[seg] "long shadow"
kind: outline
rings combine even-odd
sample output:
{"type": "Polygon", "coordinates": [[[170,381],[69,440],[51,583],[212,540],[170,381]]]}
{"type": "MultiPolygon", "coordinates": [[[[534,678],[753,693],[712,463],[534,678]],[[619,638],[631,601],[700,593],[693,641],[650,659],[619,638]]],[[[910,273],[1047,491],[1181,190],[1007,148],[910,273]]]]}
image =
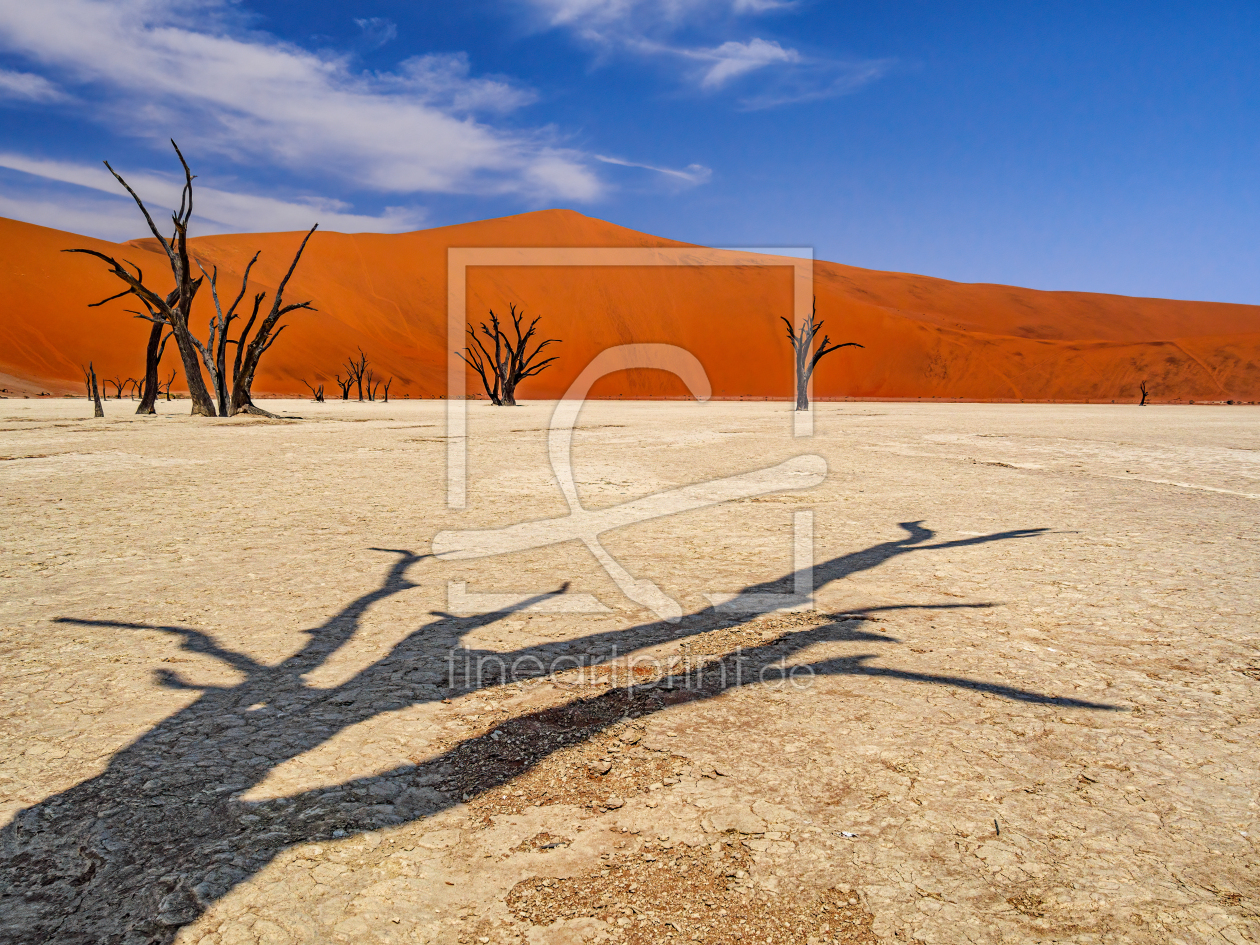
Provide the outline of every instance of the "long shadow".
{"type": "MultiPolygon", "coordinates": [[[[615,684],[599,694],[508,721],[491,742],[488,736],[466,740],[422,764],[262,803],[239,800],[280,764],[383,712],[441,699],[452,694],[447,655],[466,635],[503,618],[506,612],[464,619],[440,614],[342,685],[318,690],[303,680],[353,637],[365,612],[376,602],[418,586],[406,574],[423,556],[404,549],[375,549],[397,556],[380,586],[354,600],[309,635],[297,652],[272,667],[224,647],[203,631],[185,627],[63,618],[70,624],[159,630],[179,636],[183,650],[215,658],[246,676],[233,686],[198,686],[167,670],[157,674],[162,685],[201,692],[197,698],[116,753],[103,773],[22,811],[0,833],[0,942],[165,943],[218,899],[291,846],[419,819],[506,782],[541,763],[562,747],[582,742],[625,714],[644,715],[680,701],[714,698],[730,687],[773,681],[775,673],[741,674],[739,660],[765,666],[823,641],[897,642],[890,637],[857,629],[851,619],[793,631],[732,656],[720,656],[695,671],[695,684],[672,690],[615,684]]],[[[745,622],[755,615],[729,618],[705,607],[678,625],[655,623],[492,655],[506,661],[535,660],[538,668],[523,675],[544,675],[548,662],[578,646],[597,649],[625,641],[624,652],[745,622]]],[[[1114,707],[952,676],[921,674],[870,665],[871,653],[811,664],[816,674],[870,676],[976,689],[1010,700],[1105,711],[1114,707]]],[[[907,537],[833,559],[815,568],[816,583],[827,583],[909,552],[1031,537],[1042,530],[1019,530],[929,545],[933,533],[918,523],[904,523],[907,537]]],[[[750,594],[776,589],[792,575],[745,589],[750,594]]],[[[459,689],[491,688],[498,681],[464,680],[459,689]]]]}

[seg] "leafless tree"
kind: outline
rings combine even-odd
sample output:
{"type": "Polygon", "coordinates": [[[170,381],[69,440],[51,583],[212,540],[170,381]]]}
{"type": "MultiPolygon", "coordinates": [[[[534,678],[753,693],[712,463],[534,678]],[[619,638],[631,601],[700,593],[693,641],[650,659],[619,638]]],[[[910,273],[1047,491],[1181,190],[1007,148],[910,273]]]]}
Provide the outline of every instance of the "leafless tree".
{"type": "Polygon", "coordinates": [[[130,377],[125,380],[124,384],[129,393],[129,398],[135,400],[140,391],[141,385],[141,381],[130,377]]]}
{"type": "MultiPolygon", "coordinates": [[[[259,361],[285,327],[278,324],[283,316],[297,309],[314,309],[309,301],[284,305],[283,293],[315,227],[304,238],[287,273],[276,290],[270,312],[262,319],[251,340],[248,336],[257,318],[265,293],[255,295],[253,314],[238,339],[229,339],[227,334],[237,306],[247,290],[249,273],[257,254],[247,267],[238,296],[226,313],[220,303],[216,285],[212,285],[216,315],[211,319],[209,343],[204,345],[193,333],[189,324],[193,300],[206,274],[201,265],[203,276],[194,279],[187,244],[187,231],[193,208],[192,174],[175,141],[171,141],[186,176],[179,209],[172,215],[174,231],[169,240],[161,234],[140,197],[106,161],[109,171],[130,194],[168,258],[176,288],[169,296],[162,297],[145,286],[142,270],[125,259],[126,265],[98,251],[87,249],[65,250],[96,256],[111,265],[111,270],[128,288],[96,305],[129,295],[139,298],[148,313],[135,313],[153,323],[148,352],[156,352],[162,327],[169,327],[179,349],[192,404],[192,415],[211,416],[244,413],[267,414],[252,403],[251,387],[259,361]],[[236,345],[230,393],[226,373],[226,345],[236,345]],[[203,363],[210,376],[214,397],[207,388],[201,369],[203,363]]],[[[156,379],[156,362],[146,356],[146,387],[150,378],[156,379]]]]}
{"type": "MultiPolygon", "coordinates": [[[[137,415],[156,415],[155,405],[157,396],[160,391],[158,376],[159,365],[167,343],[174,334],[166,329],[165,320],[141,296],[141,302],[145,304],[146,313],[128,310],[138,318],[149,321],[151,325],[146,352],[146,362],[145,378],[141,390],[140,403],[136,411],[137,415]]],[[[167,295],[167,305],[174,305],[178,298],[178,289],[167,295]]],[[[201,280],[197,279],[198,287],[201,280]]]]}
{"type": "Polygon", "coordinates": [[[140,404],[136,411],[137,415],[156,415],[156,399],[162,392],[162,386],[158,374],[158,370],[164,350],[173,333],[167,332],[156,346],[152,343],[154,338],[162,333],[163,325],[155,322],[150,335],[150,344],[146,351],[146,376],[140,388],[140,404]]]}
{"type": "MultiPolygon", "coordinates": [[[[120,377],[116,376],[114,379],[102,378],[102,388],[106,382],[116,387],[116,399],[121,400],[123,387],[125,383],[120,377]]],[[[107,395],[105,399],[108,399],[107,395]]]]}
{"type": "Polygon", "coordinates": [[[261,357],[274,343],[287,325],[279,325],[280,319],[296,310],[316,311],[310,301],[285,304],[283,298],[285,290],[308,242],[319,225],[315,224],[302,240],[285,275],[276,288],[270,310],[248,341],[249,332],[255,321],[263,295],[256,296],[254,311],[236,343],[237,347],[234,365],[232,393],[230,403],[230,416],[240,413],[273,416],[253,405],[251,393],[252,384],[261,357]]]}
{"type": "Polygon", "coordinates": [[[542,350],[560,339],[547,339],[540,342],[529,352],[529,344],[535,333],[540,317],[535,317],[523,333],[521,329],[524,313],[523,309],[518,313],[513,302],[509,311],[515,338],[511,339],[504,330],[497,315],[490,309],[490,326],[483,321],[480,326],[481,333],[493,344],[493,355],[470,324],[466,330],[473,343],[458,355],[476,370],[492,403],[502,406],[516,406],[515,389],[522,380],[538,374],[557,359],[553,356],[535,364],[535,360],[542,350]]]}
{"type": "Polygon", "coordinates": [[[389,389],[393,381],[392,375],[389,379],[384,382],[383,393],[383,402],[388,404],[389,398],[389,389]]]}
{"type": "Polygon", "coordinates": [[[374,373],[371,369],[367,369],[364,379],[367,392],[368,401],[371,402],[375,399],[375,393],[373,383],[374,373]]]}
{"type": "Polygon", "coordinates": [[[89,399],[93,402],[94,408],[94,418],[103,418],[104,414],[93,364],[89,361],[89,365],[83,369],[89,399]]]}
{"type": "Polygon", "coordinates": [[[1144,380],[1140,382],[1139,389],[1141,395],[1140,406],[1147,404],[1148,394],[1148,382],[1144,380]]]}
{"type": "Polygon", "coordinates": [[[824,323],[816,320],[816,296],[810,315],[798,331],[786,317],[782,318],[787,327],[787,334],[794,350],[796,389],[796,410],[803,411],[809,408],[808,394],[809,382],[818,363],[824,356],[841,348],[850,346],[863,348],[863,345],[853,342],[832,345],[828,336],[824,335],[816,350],[813,345],[817,332],[821,330],[824,323]]]}
{"type": "Polygon", "coordinates": [[[171,369],[171,376],[163,383],[159,383],[159,391],[164,394],[167,401],[171,401],[171,387],[177,375],[177,371],[175,369],[171,369]]]}
{"type": "Polygon", "coordinates": [[[111,266],[111,272],[129,287],[111,298],[136,295],[173,331],[184,367],[189,389],[193,415],[215,416],[215,405],[205,385],[198,362],[199,352],[189,325],[192,303],[201,280],[193,278],[187,246],[187,231],[193,208],[192,174],[177,145],[171,141],[184,171],[185,181],[178,210],[172,214],[173,234],[169,240],[162,235],[140,197],[106,161],[106,166],[114,177],[129,193],[142,213],[150,230],[166,254],[175,282],[173,305],[144,284],[142,271],[132,263],[127,264],[136,270],[136,275],[115,259],[93,249],[71,249],[65,251],[89,254],[101,259],[111,266]]]}
{"type": "Polygon", "coordinates": [[[343,381],[339,374],[335,374],[335,380],[341,391],[343,401],[348,401],[349,392],[351,388],[355,383],[355,379],[353,375],[343,381]]]}
{"type": "MultiPolygon", "coordinates": [[[[359,403],[364,400],[363,391],[363,382],[367,369],[368,359],[360,347],[360,358],[356,361],[352,356],[347,359],[346,369],[348,372],[347,393],[350,385],[357,385],[359,403]]],[[[348,394],[342,398],[348,399],[348,394]]]]}
{"type": "Polygon", "coordinates": [[[314,401],[321,403],[325,401],[324,390],[324,386],[321,382],[317,388],[304,379],[303,378],[303,383],[311,390],[314,401]]]}

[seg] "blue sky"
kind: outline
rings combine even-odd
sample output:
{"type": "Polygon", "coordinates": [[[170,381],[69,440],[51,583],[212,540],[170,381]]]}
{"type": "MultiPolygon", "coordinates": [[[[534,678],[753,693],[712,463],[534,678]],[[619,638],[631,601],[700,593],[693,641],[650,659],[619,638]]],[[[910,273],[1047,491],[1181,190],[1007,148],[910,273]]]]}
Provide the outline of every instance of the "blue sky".
{"type": "Polygon", "coordinates": [[[790,0],[465,0],[461,3],[177,0],[4,0],[0,13],[0,215],[109,238],[143,236],[137,216],[98,163],[106,157],[157,205],[177,191],[167,137],[176,137],[199,175],[200,232],[307,228],[397,231],[561,206],[670,238],[723,246],[813,246],[819,258],[960,280],[1260,304],[1260,3],[854,3],[790,0]]]}

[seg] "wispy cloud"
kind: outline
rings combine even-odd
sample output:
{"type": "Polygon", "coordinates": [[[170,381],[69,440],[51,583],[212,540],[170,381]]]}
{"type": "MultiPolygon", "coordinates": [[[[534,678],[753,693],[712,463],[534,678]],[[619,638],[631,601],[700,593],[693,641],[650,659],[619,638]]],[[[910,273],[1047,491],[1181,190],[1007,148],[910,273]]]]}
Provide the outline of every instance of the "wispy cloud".
{"type": "Polygon", "coordinates": [[[397,37],[398,33],[397,24],[386,18],[372,17],[370,18],[357,18],[353,21],[360,29],[363,42],[371,48],[380,48],[397,37]]]}
{"type": "MultiPolygon", "coordinates": [[[[229,7],[214,0],[43,0],[0,5],[0,46],[89,100],[84,114],[125,133],[157,139],[173,132],[192,150],[220,154],[240,163],[286,168],[318,178],[332,176],[361,188],[387,193],[519,194],[531,199],[592,200],[604,190],[582,154],[565,146],[552,131],[502,129],[477,118],[475,113],[517,108],[530,98],[504,81],[470,77],[466,58],[425,56],[387,74],[353,72],[350,58],[312,52],[263,34],[244,32],[224,17],[229,7]]],[[[48,95],[53,83],[12,80],[29,95],[48,95]]]]}
{"type": "Polygon", "coordinates": [[[894,59],[851,62],[835,61],[803,61],[799,69],[788,70],[754,92],[739,99],[739,107],[746,112],[833,98],[851,93],[864,86],[881,78],[896,66],[894,59]]]}
{"type": "Polygon", "coordinates": [[[35,102],[50,102],[66,99],[65,94],[47,79],[40,75],[0,69],[0,98],[6,98],[24,100],[35,102]]]}
{"type": "Polygon", "coordinates": [[[710,62],[700,81],[700,86],[705,89],[719,89],[733,79],[758,69],[777,63],[797,63],[803,59],[797,50],[784,48],[777,42],[755,38],[746,43],[729,41],[713,49],[680,50],[681,55],[710,62]]]}
{"type": "MultiPolygon", "coordinates": [[[[202,185],[195,188],[198,232],[279,231],[306,229],[318,221],[324,229],[345,232],[398,232],[416,228],[423,224],[423,210],[392,208],[377,216],[349,213],[347,204],[330,200],[286,201],[253,193],[230,191],[202,185]]],[[[49,200],[20,197],[0,198],[0,204],[12,211],[0,214],[63,228],[63,223],[81,220],[87,226],[77,231],[119,239],[119,234],[142,235],[143,224],[132,202],[103,166],[39,159],[11,153],[0,153],[0,166],[47,181],[83,188],[117,198],[111,201],[94,200],[85,216],[73,209],[46,216],[49,200]]],[[[157,208],[170,209],[179,205],[182,180],[146,172],[134,172],[116,166],[158,219],[157,208]]]]}
{"type": "Polygon", "coordinates": [[[706,183],[712,178],[712,170],[702,165],[693,164],[681,170],[662,167],[630,161],[614,157],[596,154],[592,156],[600,162],[625,167],[649,170],[693,185],[706,183]]]}
{"type": "Polygon", "coordinates": [[[652,32],[661,25],[673,26],[702,17],[726,14],[751,15],[790,10],[797,6],[796,0],[521,0],[552,26],[577,26],[592,28],[631,23],[637,32],[652,32]]]}
{"type": "Polygon", "coordinates": [[[568,30],[605,58],[613,52],[679,62],[682,79],[704,94],[740,87],[743,93],[737,104],[746,111],[840,96],[884,75],[893,64],[888,60],[841,61],[804,53],[776,40],[756,36],[745,40],[729,39],[711,46],[680,44],[680,35],[729,30],[740,18],[795,11],[800,5],[794,0],[523,0],[548,27],[568,30]],[[758,76],[755,91],[746,88],[755,72],[758,76]]]}

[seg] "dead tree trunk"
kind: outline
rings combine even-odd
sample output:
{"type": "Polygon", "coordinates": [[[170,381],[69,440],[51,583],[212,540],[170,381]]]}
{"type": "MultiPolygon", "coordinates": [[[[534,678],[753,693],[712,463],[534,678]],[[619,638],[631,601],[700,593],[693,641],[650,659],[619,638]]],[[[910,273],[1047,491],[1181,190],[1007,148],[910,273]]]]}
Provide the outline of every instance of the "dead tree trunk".
{"type": "Polygon", "coordinates": [[[110,298],[120,298],[129,294],[135,294],[171,328],[180,352],[188,385],[193,415],[216,416],[215,403],[206,387],[199,363],[199,344],[192,334],[189,324],[192,304],[201,280],[192,277],[187,245],[187,231],[193,208],[192,174],[177,145],[171,141],[184,171],[185,181],[178,210],[171,215],[174,231],[169,240],[162,235],[140,197],[106,161],[106,167],[131,196],[140,210],[151,232],[166,254],[175,282],[175,300],[173,304],[144,285],[142,271],[137,266],[135,275],[115,259],[95,250],[83,249],[65,250],[94,256],[110,264],[113,273],[129,288],[110,298]]]}
{"type": "Polygon", "coordinates": [[[810,379],[819,361],[826,355],[841,348],[850,346],[863,348],[863,345],[853,342],[829,345],[829,337],[824,335],[817,349],[813,349],[814,338],[823,325],[822,321],[816,321],[816,297],[811,313],[798,331],[786,317],[782,318],[787,326],[787,333],[794,351],[796,390],[796,410],[800,411],[809,410],[808,392],[810,379]]]}
{"type": "Polygon", "coordinates": [[[339,374],[335,374],[335,381],[340,388],[343,401],[348,401],[349,393],[351,388],[354,384],[354,380],[353,376],[349,377],[343,381],[339,374]]]}
{"type": "Polygon", "coordinates": [[[163,324],[155,322],[151,324],[150,334],[146,348],[146,370],[140,403],[136,411],[137,415],[150,415],[156,413],[155,405],[158,391],[158,371],[159,349],[165,328],[163,324]]]}
{"type": "Polygon", "coordinates": [[[1141,396],[1139,407],[1146,405],[1148,397],[1148,384],[1144,379],[1139,385],[1139,389],[1141,396]]]}
{"type": "Polygon", "coordinates": [[[104,383],[111,384],[116,387],[116,399],[121,401],[122,394],[122,390],[124,383],[120,377],[117,376],[113,379],[104,379],[104,383]]]}
{"type": "Polygon", "coordinates": [[[142,389],[141,402],[136,411],[137,415],[156,415],[156,399],[162,391],[158,371],[165,347],[172,336],[169,332],[163,335],[165,324],[154,319],[146,352],[146,375],[142,389]]]}
{"type": "Polygon", "coordinates": [[[523,308],[519,313],[512,302],[509,310],[516,339],[511,339],[503,329],[496,314],[491,309],[489,327],[483,322],[480,327],[482,334],[494,343],[493,355],[469,324],[467,331],[475,346],[466,347],[460,357],[476,370],[492,403],[503,406],[516,406],[515,389],[522,380],[538,374],[557,359],[553,356],[535,364],[535,359],[544,348],[559,339],[549,339],[539,342],[531,353],[528,348],[541,317],[534,318],[526,331],[522,332],[523,308]]]}
{"type": "Polygon", "coordinates": [[[171,395],[171,389],[173,382],[177,376],[177,371],[173,368],[171,371],[171,375],[161,388],[161,392],[165,395],[166,401],[170,402],[172,398],[171,395]]]}
{"type": "Polygon", "coordinates": [[[303,384],[311,390],[314,401],[320,403],[324,402],[324,386],[322,383],[317,388],[304,379],[303,378],[303,384]]]}
{"type": "Polygon", "coordinates": [[[83,369],[89,399],[93,402],[94,408],[94,418],[104,418],[104,413],[98,388],[97,379],[92,362],[89,362],[89,365],[83,369]]]}
{"type": "Polygon", "coordinates": [[[388,403],[389,399],[389,388],[393,381],[392,375],[389,379],[384,382],[383,393],[384,393],[383,400],[384,403],[388,403]]]}

